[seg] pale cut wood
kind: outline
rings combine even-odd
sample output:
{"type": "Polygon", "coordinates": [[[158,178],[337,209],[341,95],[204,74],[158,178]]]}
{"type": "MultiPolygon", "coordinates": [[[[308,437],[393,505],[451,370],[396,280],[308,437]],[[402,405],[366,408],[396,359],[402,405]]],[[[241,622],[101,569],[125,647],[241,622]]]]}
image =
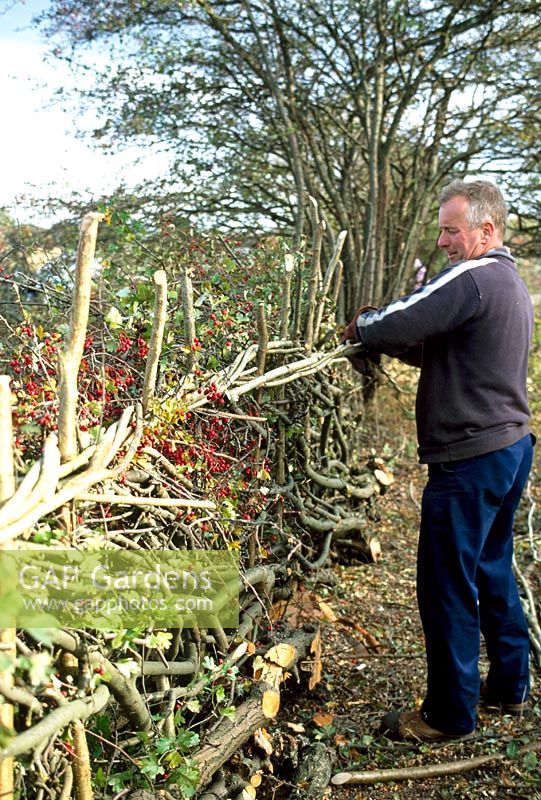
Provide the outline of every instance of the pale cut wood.
{"type": "Polygon", "coordinates": [[[153,324],[146,366],[142,399],[143,413],[147,411],[150,400],[154,394],[159,363],[167,315],[167,277],[164,270],[157,270],[154,274],[153,278],[156,289],[153,324]]]}
{"type": "Polygon", "coordinates": [[[58,424],[59,446],[63,463],[77,456],[77,402],[78,398],[77,379],[84,348],[84,342],[86,337],[90,303],[92,270],[95,252],[98,225],[103,215],[96,212],[91,212],[85,215],[81,223],[75,275],[75,281],[68,336],[64,349],[59,358],[59,417],[58,424]]]}

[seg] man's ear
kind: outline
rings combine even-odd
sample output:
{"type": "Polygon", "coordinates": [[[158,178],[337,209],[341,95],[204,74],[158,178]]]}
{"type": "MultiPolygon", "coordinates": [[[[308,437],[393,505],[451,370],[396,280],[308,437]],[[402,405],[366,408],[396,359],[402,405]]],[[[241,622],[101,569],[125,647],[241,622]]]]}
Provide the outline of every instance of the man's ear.
{"type": "Polygon", "coordinates": [[[491,240],[495,232],[495,226],[493,222],[489,220],[485,220],[481,227],[482,232],[483,240],[487,242],[491,240]]]}

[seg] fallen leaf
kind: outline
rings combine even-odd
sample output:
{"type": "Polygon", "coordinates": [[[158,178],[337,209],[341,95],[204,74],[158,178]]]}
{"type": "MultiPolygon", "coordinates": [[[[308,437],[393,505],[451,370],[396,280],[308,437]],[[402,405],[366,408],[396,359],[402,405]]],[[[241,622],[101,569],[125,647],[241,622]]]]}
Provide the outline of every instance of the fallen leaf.
{"type": "Polygon", "coordinates": [[[365,645],[370,648],[377,649],[381,647],[381,645],[377,639],[368,631],[348,616],[341,616],[338,621],[341,623],[351,627],[360,634],[365,645]]]}
{"type": "Polygon", "coordinates": [[[319,619],[335,623],[336,617],[332,609],[327,602],[321,599],[315,592],[306,590],[300,588],[294,592],[289,600],[280,600],[272,606],[271,617],[274,620],[286,620],[293,628],[301,627],[304,623],[319,619]]]}
{"type": "Polygon", "coordinates": [[[320,713],[312,716],[312,722],[319,727],[323,727],[323,726],[332,724],[335,718],[335,714],[324,713],[320,713]]]}
{"type": "Polygon", "coordinates": [[[336,622],[337,618],[334,612],[330,606],[323,600],[319,599],[318,602],[319,606],[325,618],[326,619],[331,622],[336,622]]]}

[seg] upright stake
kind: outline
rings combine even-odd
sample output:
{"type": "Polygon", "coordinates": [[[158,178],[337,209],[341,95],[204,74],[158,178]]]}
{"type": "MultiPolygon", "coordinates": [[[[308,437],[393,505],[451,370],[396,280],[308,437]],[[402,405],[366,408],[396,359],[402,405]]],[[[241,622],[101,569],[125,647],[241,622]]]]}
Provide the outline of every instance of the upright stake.
{"type": "Polygon", "coordinates": [[[90,302],[92,265],[94,260],[98,224],[103,215],[96,212],[90,212],[84,216],[81,224],[76,267],[75,282],[70,319],[69,334],[63,351],[59,359],[59,420],[58,424],[59,444],[62,462],[69,461],[77,455],[77,407],[78,393],[77,384],[79,368],[83,353],[87,329],[90,302]]]}
{"type": "Polygon", "coordinates": [[[159,270],[154,273],[153,279],[156,289],[154,312],[153,325],[146,367],[142,400],[143,412],[146,413],[150,400],[154,394],[158,368],[162,345],[167,313],[167,277],[164,270],[159,270]]]}

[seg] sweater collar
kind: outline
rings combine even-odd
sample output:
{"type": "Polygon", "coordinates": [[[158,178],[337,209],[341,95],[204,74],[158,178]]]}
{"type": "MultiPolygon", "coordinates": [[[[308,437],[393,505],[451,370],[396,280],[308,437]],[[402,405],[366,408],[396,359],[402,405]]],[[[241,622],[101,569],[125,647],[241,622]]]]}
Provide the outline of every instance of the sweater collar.
{"type": "Polygon", "coordinates": [[[482,254],[480,258],[490,257],[505,258],[509,260],[515,265],[515,260],[511,253],[510,249],[505,246],[501,246],[503,247],[494,248],[482,254]]]}

